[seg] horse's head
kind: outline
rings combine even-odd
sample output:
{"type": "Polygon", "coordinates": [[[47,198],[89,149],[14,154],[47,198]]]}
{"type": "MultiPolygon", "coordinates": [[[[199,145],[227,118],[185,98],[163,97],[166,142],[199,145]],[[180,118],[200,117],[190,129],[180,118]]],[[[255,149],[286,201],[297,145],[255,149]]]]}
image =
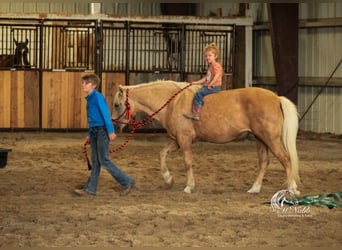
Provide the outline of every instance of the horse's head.
{"type": "Polygon", "coordinates": [[[122,130],[138,112],[142,112],[146,114],[147,118],[141,120],[137,123],[133,122],[134,126],[139,126],[146,122],[150,122],[153,118],[158,121],[162,120],[164,115],[168,113],[167,110],[171,101],[183,91],[190,86],[188,83],[180,83],[172,81],[162,81],[160,80],[155,82],[145,83],[132,86],[119,86],[119,89],[114,98],[114,106],[112,112],[112,121],[118,125],[122,130]]]}
{"type": "Polygon", "coordinates": [[[120,85],[119,88],[118,92],[115,94],[114,99],[114,106],[112,110],[112,114],[111,116],[112,120],[115,124],[116,129],[117,129],[121,132],[122,130],[128,123],[132,117],[132,110],[127,98],[128,98],[127,87],[120,85]]]}
{"type": "Polygon", "coordinates": [[[18,41],[14,39],[14,42],[16,46],[15,52],[14,65],[19,66],[26,66],[30,65],[29,61],[28,60],[28,39],[26,38],[25,42],[18,42],[18,41]]]}

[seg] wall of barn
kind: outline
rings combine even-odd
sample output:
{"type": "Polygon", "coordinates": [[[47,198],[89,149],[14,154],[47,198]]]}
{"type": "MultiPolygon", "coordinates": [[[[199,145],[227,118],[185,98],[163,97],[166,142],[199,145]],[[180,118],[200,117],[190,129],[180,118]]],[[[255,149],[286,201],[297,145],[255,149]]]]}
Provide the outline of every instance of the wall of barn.
{"type": "MultiPolygon", "coordinates": [[[[326,84],[329,78],[342,59],[342,3],[301,3],[299,6],[299,64],[299,82],[298,105],[299,114],[301,119],[300,124],[300,130],[327,133],[342,134],[342,65],[339,66],[327,85],[326,84]]],[[[270,35],[267,23],[267,8],[266,4],[259,4],[252,10],[255,24],[253,35],[253,85],[276,90],[276,84],[270,35]]]]}
{"type": "MultiPolygon", "coordinates": [[[[74,129],[87,128],[86,112],[85,107],[86,105],[85,96],[81,88],[80,79],[84,72],[44,72],[42,82],[42,91],[43,93],[41,103],[40,101],[38,73],[34,71],[17,71],[0,71],[0,128],[24,129],[38,129],[41,127],[44,129],[74,129]],[[39,112],[40,108],[42,113],[42,118],[40,122],[39,112]]],[[[116,93],[120,84],[125,85],[125,75],[121,73],[103,73],[102,80],[101,91],[109,102],[108,104],[112,107],[114,94],[116,93]]]]}

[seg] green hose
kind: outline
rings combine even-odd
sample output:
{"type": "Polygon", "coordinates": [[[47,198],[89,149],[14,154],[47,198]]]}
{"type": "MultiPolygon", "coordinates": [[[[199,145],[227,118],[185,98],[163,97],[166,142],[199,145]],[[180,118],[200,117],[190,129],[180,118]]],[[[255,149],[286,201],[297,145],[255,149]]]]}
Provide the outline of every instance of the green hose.
{"type": "Polygon", "coordinates": [[[297,205],[308,206],[321,205],[326,206],[330,209],[335,208],[341,208],[342,206],[342,192],[335,192],[337,193],[324,194],[312,195],[308,195],[300,197],[297,197],[287,201],[285,202],[289,205],[297,205]]]}

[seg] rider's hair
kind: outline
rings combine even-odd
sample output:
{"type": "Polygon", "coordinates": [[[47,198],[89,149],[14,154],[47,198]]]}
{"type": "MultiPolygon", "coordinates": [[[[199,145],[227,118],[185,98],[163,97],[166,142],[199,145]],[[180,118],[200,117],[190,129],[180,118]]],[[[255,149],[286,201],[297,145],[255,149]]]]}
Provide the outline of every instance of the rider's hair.
{"type": "Polygon", "coordinates": [[[211,43],[207,45],[204,50],[204,55],[207,52],[211,52],[216,55],[217,55],[217,57],[216,61],[219,61],[220,57],[219,50],[215,43],[211,43]]]}

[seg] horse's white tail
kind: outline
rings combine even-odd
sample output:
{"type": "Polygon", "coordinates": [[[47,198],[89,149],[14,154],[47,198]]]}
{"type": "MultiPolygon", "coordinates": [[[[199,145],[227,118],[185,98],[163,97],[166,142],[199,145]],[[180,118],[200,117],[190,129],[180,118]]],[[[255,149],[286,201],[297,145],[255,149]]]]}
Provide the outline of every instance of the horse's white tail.
{"type": "Polygon", "coordinates": [[[298,119],[298,113],[295,104],[285,97],[281,96],[280,99],[281,106],[283,113],[284,117],[284,121],[282,129],[282,141],[286,149],[289,154],[291,163],[292,171],[291,176],[294,181],[300,182],[298,162],[298,158],[296,146],[296,141],[299,124],[298,119]]]}

